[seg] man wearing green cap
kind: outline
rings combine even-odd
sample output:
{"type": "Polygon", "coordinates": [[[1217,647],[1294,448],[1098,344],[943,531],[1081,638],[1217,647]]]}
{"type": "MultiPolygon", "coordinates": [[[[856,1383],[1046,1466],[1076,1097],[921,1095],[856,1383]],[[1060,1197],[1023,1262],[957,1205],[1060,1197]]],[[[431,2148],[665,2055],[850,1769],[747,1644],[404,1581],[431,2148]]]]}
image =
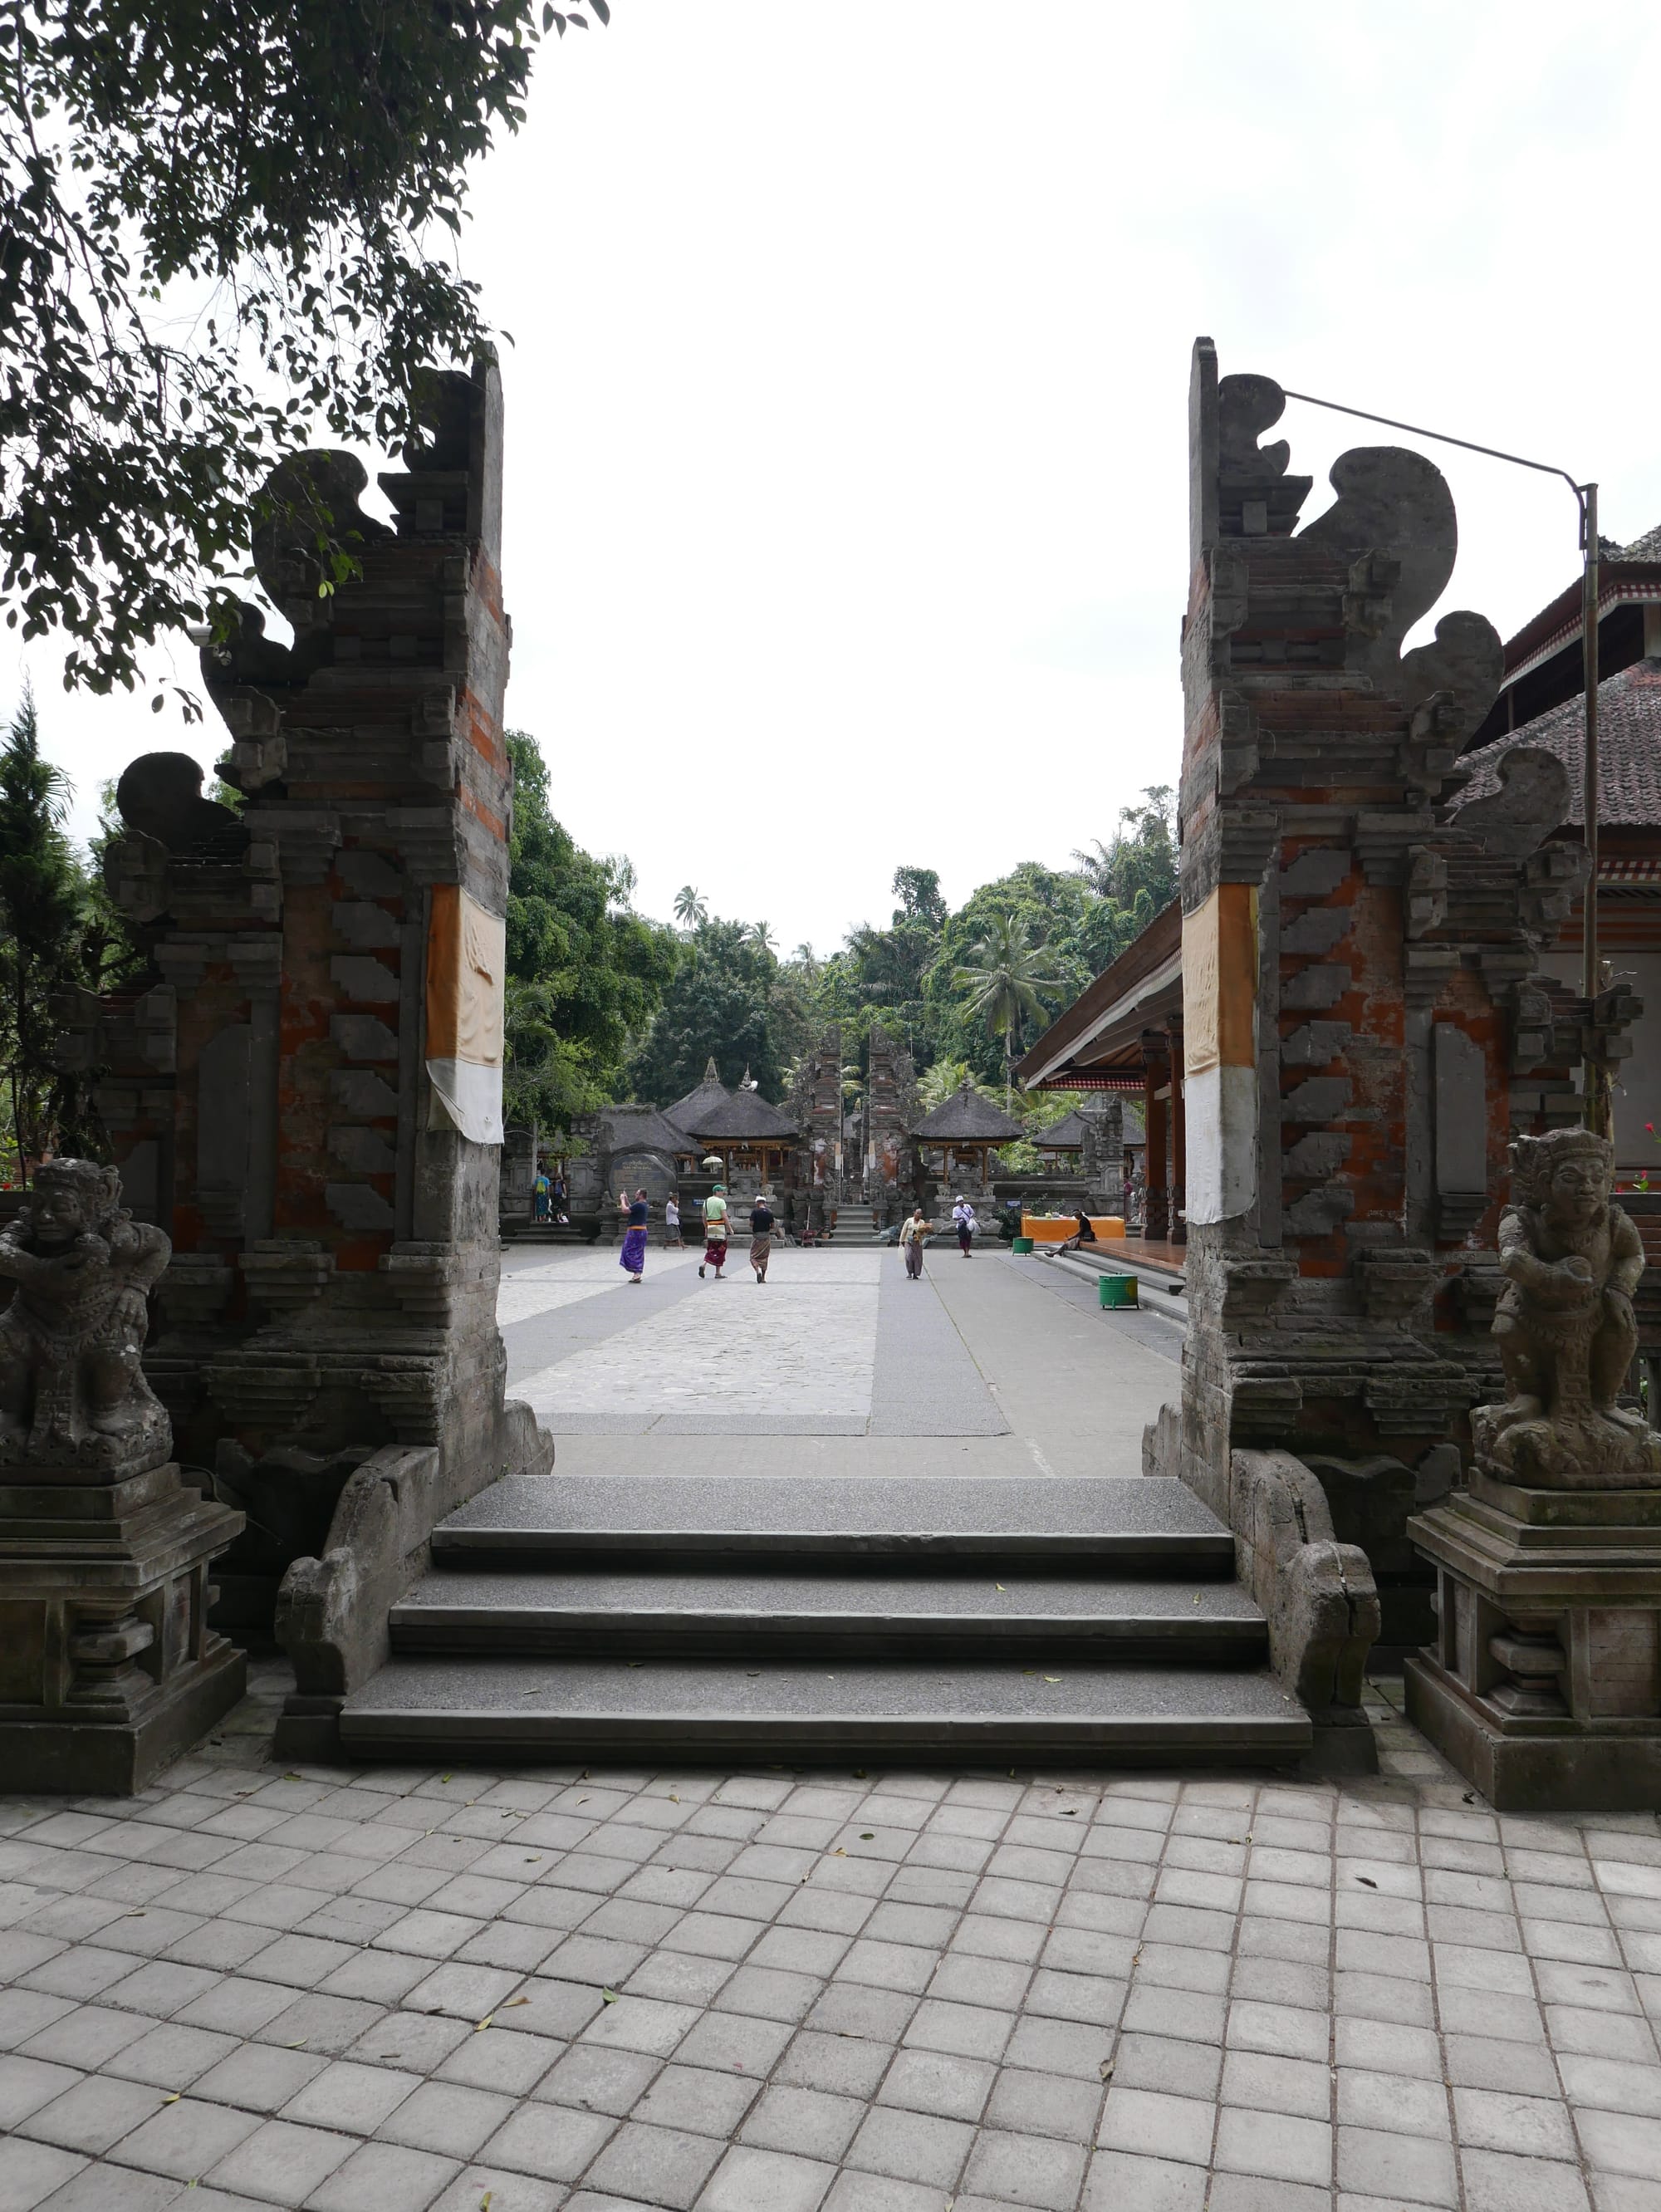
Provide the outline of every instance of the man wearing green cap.
{"type": "Polygon", "coordinates": [[[697,1269],[700,1279],[705,1277],[707,1267],[712,1266],[716,1280],[724,1279],[723,1273],[728,1236],[727,1206],[724,1183],[717,1182],[704,1205],[706,1249],[704,1259],[697,1269]]]}

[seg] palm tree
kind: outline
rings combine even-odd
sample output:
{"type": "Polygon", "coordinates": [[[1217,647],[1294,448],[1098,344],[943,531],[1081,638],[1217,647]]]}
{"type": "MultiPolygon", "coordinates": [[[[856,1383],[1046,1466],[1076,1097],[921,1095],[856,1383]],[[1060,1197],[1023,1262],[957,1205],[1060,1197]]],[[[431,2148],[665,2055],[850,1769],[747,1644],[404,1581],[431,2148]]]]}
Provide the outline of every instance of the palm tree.
{"type": "Polygon", "coordinates": [[[1070,857],[1078,864],[1076,872],[1097,896],[1106,896],[1112,892],[1117,860],[1117,842],[1112,848],[1098,839],[1092,841],[1092,849],[1074,848],[1070,857]]]}
{"type": "Polygon", "coordinates": [[[973,1081],[973,1069],[967,1061],[945,1058],[934,1061],[918,1083],[918,1103],[925,1111],[931,1111],[945,1103],[967,1085],[990,1100],[993,1095],[985,1086],[973,1081]]]}
{"type": "Polygon", "coordinates": [[[674,903],[674,912],[676,921],[686,929],[692,929],[708,921],[708,908],[701,894],[688,884],[682,886],[676,895],[674,903]]]}
{"type": "Polygon", "coordinates": [[[1006,911],[993,915],[953,974],[953,988],[969,993],[964,1012],[972,1018],[984,1018],[989,1035],[1003,1036],[1005,1079],[1005,1112],[1010,1111],[1015,1038],[1027,1018],[1040,1018],[1045,1012],[1042,994],[1057,994],[1065,988],[1063,977],[1054,970],[1054,956],[1047,945],[1034,945],[1026,921],[1006,911]]]}
{"type": "Polygon", "coordinates": [[[750,925],[747,933],[749,943],[758,951],[776,951],[776,939],[767,921],[759,921],[750,925]]]}

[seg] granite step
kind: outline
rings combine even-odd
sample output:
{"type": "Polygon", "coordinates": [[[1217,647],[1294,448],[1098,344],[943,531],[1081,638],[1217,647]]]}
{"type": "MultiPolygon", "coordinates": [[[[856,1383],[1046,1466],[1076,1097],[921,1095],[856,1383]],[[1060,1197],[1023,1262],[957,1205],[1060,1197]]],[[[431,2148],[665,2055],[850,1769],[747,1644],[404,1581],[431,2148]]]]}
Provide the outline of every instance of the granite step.
{"type": "Polygon", "coordinates": [[[740,1650],[776,1656],[834,1655],[839,1657],[982,1656],[989,1646],[1077,1659],[1150,1655],[1173,1665],[1260,1663],[1267,1654],[1266,1625],[1257,1605],[1235,1583],[1039,1577],[1015,1571],[898,1576],[887,1573],[681,1571],[433,1572],[391,1611],[393,1650],[427,1655],[494,1651],[532,1655],[718,1656],[740,1650]]]}
{"type": "Polygon", "coordinates": [[[1055,1564],[1074,1577],[1090,1572],[1233,1579],[1235,1559],[1232,1534],[1175,1478],[838,1480],[785,1474],[774,1478],[560,1476],[499,1480],[450,1516],[433,1534],[435,1566],[524,1571],[543,1563],[665,1560],[688,1566],[719,1559],[867,1562],[909,1574],[949,1568],[965,1559],[1055,1564]]]}
{"type": "Polygon", "coordinates": [[[345,1705],[339,1727],[349,1756],[553,1759],[666,1756],[688,1765],[779,1757],[805,1763],[878,1757],[939,1758],[960,1765],[1040,1760],[1050,1763],[1291,1765],[1311,1747],[1309,1719],[1265,1671],[1070,1663],[852,1664],[831,1669],[803,1662],[582,1662],[484,1656],[452,1660],[396,1657],[345,1705]]]}

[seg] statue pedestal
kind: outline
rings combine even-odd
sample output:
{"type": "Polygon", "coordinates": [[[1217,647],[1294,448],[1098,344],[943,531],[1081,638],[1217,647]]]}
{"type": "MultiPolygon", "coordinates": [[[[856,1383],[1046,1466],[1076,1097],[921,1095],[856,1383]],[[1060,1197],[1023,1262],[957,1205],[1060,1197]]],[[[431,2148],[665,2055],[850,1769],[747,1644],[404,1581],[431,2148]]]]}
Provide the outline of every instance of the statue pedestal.
{"type": "Polygon", "coordinates": [[[244,1516],[182,1483],[176,1462],[132,1473],[24,1465],[0,1471],[0,1784],[9,1790],[125,1795],[142,1789],[159,1767],[199,1738],[241,1697],[246,1682],[244,1655],[207,1627],[209,1562],[239,1534],[244,1516]]]}
{"type": "Polygon", "coordinates": [[[1436,1641],[1405,1664],[1408,1717],[1500,1810],[1650,1809],[1661,1801],[1661,1490],[1527,1490],[1476,1469],[1466,1489],[1408,1523],[1408,1534],[1438,1571],[1439,1618],[1436,1641]]]}

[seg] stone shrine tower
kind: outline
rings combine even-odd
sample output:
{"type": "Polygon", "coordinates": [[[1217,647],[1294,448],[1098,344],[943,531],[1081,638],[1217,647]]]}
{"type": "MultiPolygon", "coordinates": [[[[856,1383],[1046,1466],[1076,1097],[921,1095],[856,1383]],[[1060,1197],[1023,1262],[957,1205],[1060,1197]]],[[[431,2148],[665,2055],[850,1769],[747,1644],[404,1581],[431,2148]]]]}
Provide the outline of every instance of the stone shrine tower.
{"type": "Polygon", "coordinates": [[[285,1727],[286,1756],[327,1747],[340,1696],[385,1650],[386,1604],[418,1570],[433,1522],[501,1474],[547,1464],[551,1454],[525,1409],[503,1406],[504,1353],[495,1324],[505,926],[512,786],[501,725],[510,637],[499,578],[503,418],[497,369],[484,361],[470,374],[433,374],[421,397],[422,435],[379,482],[397,515],[392,529],[360,512],[364,471],[350,455],[315,452],[283,464],[273,483],[285,507],[253,535],[258,577],[294,631],[292,647],[270,641],[251,606],[228,652],[203,653],[203,678],[233,740],[223,775],[246,796],[240,813],[202,799],[195,765],[181,755],[145,756],[117,787],[124,832],[108,854],[107,880],[151,954],[153,979],[136,996],[79,1004],[66,1049],[100,1075],[100,1098],[134,1211],[173,1240],[146,1370],[172,1415],[179,1449],[250,1522],[219,1572],[226,1625],[254,1632],[274,1617],[300,1680],[285,1727]],[[361,574],[326,588],[314,558],[315,516],[359,556],[361,574]]]}
{"type": "Polygon", "coordinates": [[[1337,501],[1300,531],[1311,479],[1289,474],[1287,443],[1260,443],[1285,406],[1282,390],[1264,376],[1219,377],[1214,348],[1195,345],[1191,402],[1191,575],[1182,643],[1187,727],[1180,801],[1190,1334],[1185,1352],[1179,1468],[1188,1482],[1235,1527],[1240,1455],[1289,1450],[1320,1480],[1338,1536],[1362,1546],[1377,1573],[1386,1644],[1414,1648],[1433,1633],[1428,1573],[1406,1537],[1407,1514],[1445,1492],[1469,1443],[1470,1407],[1499,1393],[1490,1325],[1499,1286],[1494,1246],[1511,1143],[1579,1120],[1574,1073],[1591,1052],[1617,1057],[1636,1002],[1616,988],[1588,1003],[1541,973],[1541,956],[1582,880],[1585,853],[1548,836],[1563,819],[1561,771],[1534,763],[1502,801],[1459,807],[1459,757],[1500,680],[1500,641],[1479,614],[1443,614],[1430,641],[1404,651],[1406,635],[1437,602],[1453,569],[1458,528],[1445,480],[1421,454],[1384,447],[1346,452],[1331,471],[1337,501]]]}

